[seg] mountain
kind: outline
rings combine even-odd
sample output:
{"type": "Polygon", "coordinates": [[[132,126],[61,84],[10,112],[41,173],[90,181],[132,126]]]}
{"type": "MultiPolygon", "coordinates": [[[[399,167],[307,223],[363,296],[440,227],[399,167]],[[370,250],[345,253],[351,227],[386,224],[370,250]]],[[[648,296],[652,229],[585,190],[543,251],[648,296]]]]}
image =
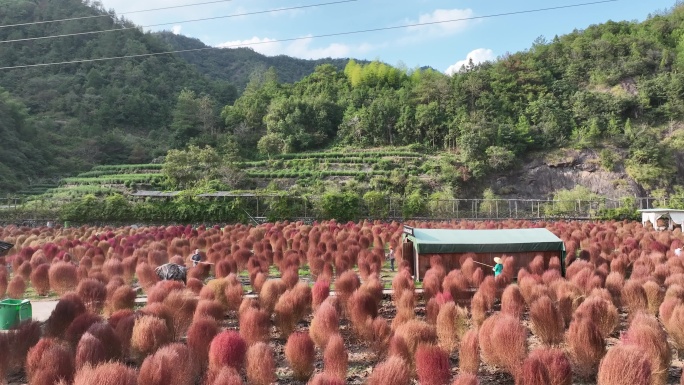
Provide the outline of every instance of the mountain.
{"type": "MultiPolygon", "coordinates": [[[[0,127],[3,140],[0,158],[0,191],[15,191],[30,183],[53,183],[61,176],[73,175],[94,165],[149,161],[166,153],[169,148],[181,147],[197,139],[199,132],[173,124],[175,110],[183,89],[204,101],[214,122],[218,122],[221,108],[233,102],[255,69],[275,67],[283,81],[295,81],[311,73],[318,63],[330,62],[342,68],[346,60],[309,61],[283,57],[269,58],[247,49],[204,52],[179,56],[166,54],[134,58],[0,70],[0,118],[11,110],[15,118],[5,120],[0,127]],[[199,66],[185,60],[199,60],[199,66]]],[[[0,26],[30,23],[37,20],[82,19],[71,21],[0,27],[0,59],[0,67],[15,67],[27,65],[167,52],[173,48],[206,47],[199,41],[169,34],[143,33],[132,23],[104,9],[100,3],[80,0],[0,0],[0,26]],[[48,36],[86,33],[49,39],[26,40],[48,36]],[[104,31],[114,29],[122,31],[88,34],[89,31],[104,31]]]]}
{"type": "MultiPolygon", "coordinates": [[[[508,195],[517,192],[529,197],[537,191],[546,193],[555,186],[559,190],[583,183],[597,191],[619,190],[621,195],[652,194],[660,196],[680,192],[684,177],[681,154],[684,143],[684,45],[680,32],[684,21],[684,4],[666,13],[653,15],[643,22],[610,21],[548,40],[538,39],[529,50],[508,55],[494,62],[468,66],[452,77],[432,70],[407,71],[376,62],[365,64],[350,62],[342,72],[330,66],[319,66],[315,73],[290,86],[267,80],[257,87],[249,87],[224,113],[228,132],[233,132],[245,154],[259,152],[264,156],[322,150],[335,145],[356,148],[392,146],[418,146],[439,157],[416,170],[391,169],[392,174],[350,180],[347,187],[363,191],[380,190],[388,194],[437,193],[470,197],[479,196],[486,187],[499,189],[493,193],[508,195]],[[534,164],[525,175],[514,174],[534,164]],[[556,175],[559,168],[567,177],[556,175]]],[[[296,181],[316,189],[316,181],[296,181]]]]}
{"type": "Polygon", "coordinates": [[[266,56],[259,53],[250,48],[205,49],[210,47],[197,39],[165,31],[153,34],[169,45],[173,50],[202,49],[206,50],[178,54],[177,55],[196,67],[198,71],[212,79],[224,80],[233,84],[241,90],[246,86],[252,73],[256,71],[265,72],[269,67],[274,67],[280,81],[287,83],[293,83],[314,72],[316,67],[323,64],[330,64],[339,70],[344,68],[350,59],[333,59],[329,58],[313,60],[299,59],[283,55],[273,56],[266,56]]]}
{"type": "MultiPolygon", "coordinates": [[[[478,196],[489,186],[494,194],[528,196],[583,184],[597,192],[612,189],[630,194],[664,195],[679,192],[684,181],[684,41],[680,35],[684,19],[684,5],[640,22],[608,22],[547,40],[539,39],[526,51],[510,54],[494,62],[468,67],[451,77],[430,69],[403,70],[382,63],[339,60],[308,61],[284,57],[267,57],[246,49],[207,50],[177,55],[162,54],[123,59],[0,70],[0,191],[16,191],[29,182],[75,174],[94,165],[151,162],[173,149],[210,145],[220,153],[243,157],[242,161],[267,162],[269,170],[252,170],[252,175],[302,175],[290,181],[302,193],[321,193],[331,188],[409,196],[478,196]],[[384,147],[403,148],[426,155],[423,161],[392,154],[385,158],[369,154],[343,157],[353,170],[339,170],[335,158],[343,152],[355,153],[384,147]],[[277,158],[322,151],[333,152],[324,162],[311,158],[277,158]]],[[[73,22],[34,24],[0,29],[0,67],[162,53],[174,49],[205,48],[201,41],[167,33],[143,33],[132,23],[102,9],[100,4],[73,0],[0,0],[0,25],[89,16],[97,16],[73,22]],[[6,41],[117,28],[121,31],[16,42],[6,41]]],[[[239,172],[227,179],[237,181],[239,172]]]]}

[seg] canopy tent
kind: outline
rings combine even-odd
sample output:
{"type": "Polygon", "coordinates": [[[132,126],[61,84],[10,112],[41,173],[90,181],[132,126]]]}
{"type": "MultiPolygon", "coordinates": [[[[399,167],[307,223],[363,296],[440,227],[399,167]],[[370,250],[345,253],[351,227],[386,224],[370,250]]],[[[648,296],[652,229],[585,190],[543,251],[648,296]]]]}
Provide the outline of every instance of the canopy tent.
{"type": "Polygon", "coordinates": [[[0,241],[0,255],[4,254],[6,252],[11,249],[14,245],[6,242],[0,241]]]}
{"type": "MultiPolygon", "coordinates": [[[[464,253],[475,253],[480,260],[478,262],[491,262],[495,256],[504,254],[516,257],[519,268],[538,254],[544,255],[547,260],[552,256],[558,256],[561,261],[562,272],[564,275],[565,246],[562,240],[545,228],[516,229],[474,230],[442,229],[421,229],[404,226],[404,242],[412,244],[416,255],[415,262],[415,271],[419,273],[416,279],[420,278],[422,269],[419,265],[422,255],[436,254],[451,255],[444,258],[459,259],[464,253]]],[[[460,262],[451,264],[460,266],[460,262]]]]}
{"type": "Polygon", "coordinates": [[[660,208],[662,209],[649,209],[639,210],[642,214],[642,225],[646,225],[647,222],[651,222],[652,225],[657,229],[664,227],[670,230],[674,230],[674,225],[682,226],[684,223],[684,210],[674,209],[660,208]],[[670,219],[667,226],[658,226],[658,220],[662,218],[670,219]]]}

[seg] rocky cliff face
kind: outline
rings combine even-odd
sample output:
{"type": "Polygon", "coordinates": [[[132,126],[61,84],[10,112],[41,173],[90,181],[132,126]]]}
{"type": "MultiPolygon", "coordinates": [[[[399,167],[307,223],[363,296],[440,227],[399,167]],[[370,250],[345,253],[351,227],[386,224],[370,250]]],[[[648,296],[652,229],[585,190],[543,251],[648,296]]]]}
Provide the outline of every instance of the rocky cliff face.
{"type": "MultiPolygon", "coordinates": [[[[592,150],[564,150],[543,157],[535,156],[530,156],[520,168],[493,177],[487,182],[497,195],[507,198],[542,198],[551,197],[556,190],[573,188],[577,185],[585,186],[593,192],[611,198],[618,198],[628,196],[645,196],[646,192],[641,186],[628,176],[624,169],[619,169],[613,172],[605,170],[600,163],[598,153],[592,150]]],[[[684,155],[681,160],[684,165],[684,155]]],[[[680,166],[680,172],[684,171],[680,166]]]]}

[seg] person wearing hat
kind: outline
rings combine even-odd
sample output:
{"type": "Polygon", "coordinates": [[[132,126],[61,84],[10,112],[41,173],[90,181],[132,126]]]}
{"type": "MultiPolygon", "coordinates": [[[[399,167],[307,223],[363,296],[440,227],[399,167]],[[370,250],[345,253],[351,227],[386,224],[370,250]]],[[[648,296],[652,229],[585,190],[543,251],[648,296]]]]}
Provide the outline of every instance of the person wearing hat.
{"type": "Polygon", "coordinates": [[[390,263],[391,271],[394,271],[395,256],[394,253],[393,246],[390,245],[389,247],[389,251],[387,255],[388,260],[389,258],[390,263]]]}
{"type": "Polygon", "coordinates": [[[501,258],[500,257],[496,257],[495,256],[494,261],[497,264],[493,267],[494,275],[495,277],[501,274],[503,269],[503,262],[501,258]]]}

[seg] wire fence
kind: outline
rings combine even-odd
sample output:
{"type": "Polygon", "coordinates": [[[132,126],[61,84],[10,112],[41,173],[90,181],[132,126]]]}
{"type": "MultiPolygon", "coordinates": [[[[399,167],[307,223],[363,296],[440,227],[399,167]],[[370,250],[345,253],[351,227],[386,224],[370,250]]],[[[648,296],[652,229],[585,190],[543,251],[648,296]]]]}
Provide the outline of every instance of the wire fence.
{"type": "MultiPolygon", "coordinates": [[[[408,214],[406,208],[407,203],[403,198],[387,197],[384,200],[370,204],[361,200],[355,214],[358,219],[405,220],[493,220],[516,219],[539,220],[568,219],[588,220],[597,218],[603,210],[630,209],[647,209],[667,206],[669,200],[661,198],[646,197],[618,200],[611,199],[589,200],[515,199],[471,199],[427,200],[408,214]]],[[[322,211],[319,197],[267,196],[250,196],[210,198],[226,205],[233,205],[235,199],[240,199],[240,210],[244,212],[243,217],[252,222],[265,222],[269,220],[288,219],[309,222],[316,220],[326,219],[326,213],[322,211]]],[[[47,201],[24,201],[18,197],[0,198],[0,225],[14,224],[35,227],[59,222],[59,210],[47,201]]],[[[129,223],[141,222],[132,218],[129,223]]]]}

